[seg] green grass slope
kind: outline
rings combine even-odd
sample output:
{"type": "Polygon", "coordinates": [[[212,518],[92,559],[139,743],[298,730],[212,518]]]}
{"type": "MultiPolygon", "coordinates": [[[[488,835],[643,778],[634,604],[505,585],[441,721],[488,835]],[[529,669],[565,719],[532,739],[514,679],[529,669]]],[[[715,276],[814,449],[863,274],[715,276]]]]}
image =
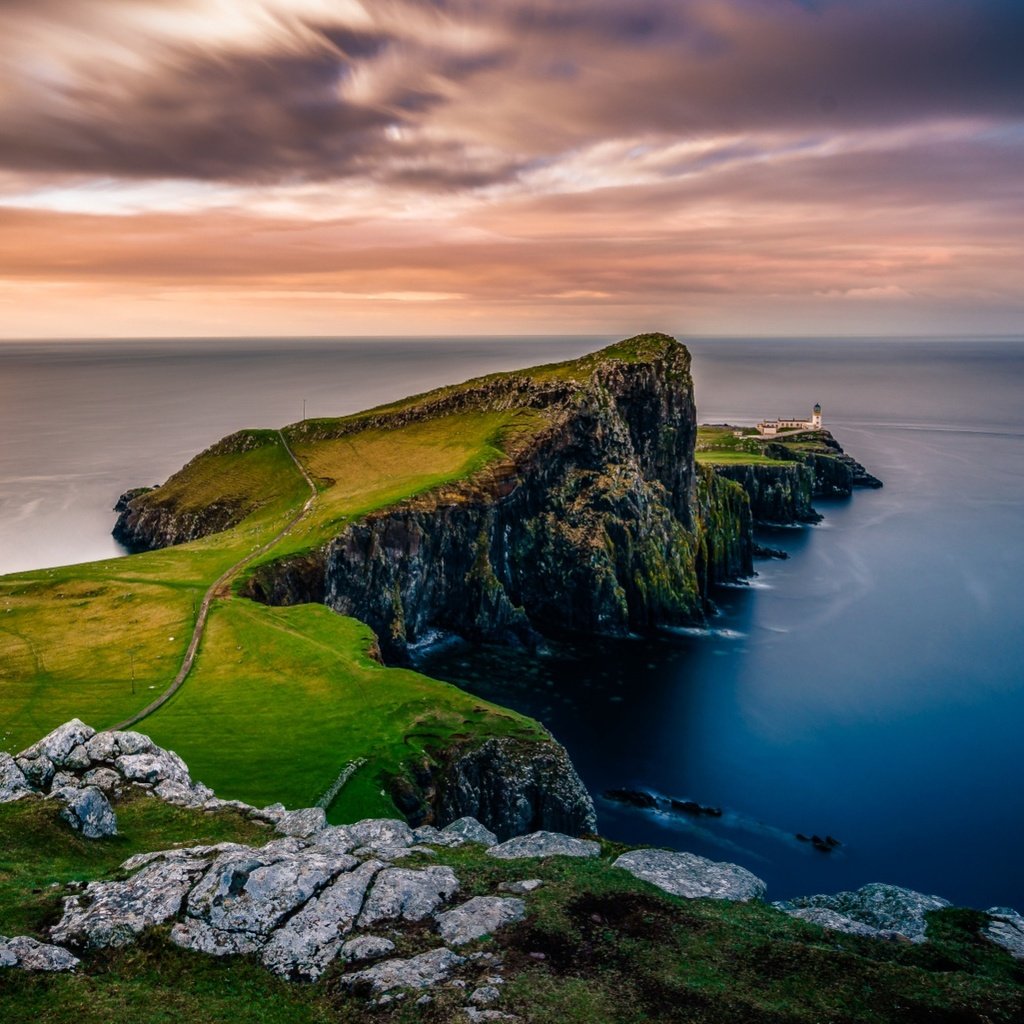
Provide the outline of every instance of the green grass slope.
{"type": "MultiPolygon", "coordinates": [[[[0,577],[0,749],[15,753],[71,716],[107,728],[139,711],[167,688],[182,662],[204,594],[221,574],[272,541],[214,600],[197,660],[183,689],[144,722],[159,743],[182,752],[200,778],[229,798],[307,805],[323,794],[350,760],[365,756],[372,766],[354,778],[331,813],[337,821],[395,810],[381,792],[380,779],[426,747],[480,735],[544,736],[537,724],[409,671],[384,669],[367,656],[368,630],[317,607],[270,609],[237,597],[246,573],[264,562],[319,548],[347,522],[389,505],[447,487],[506,460],[509,449],[548,425],[547,413],[533,409],[486,410],[470,406],[380,421],[381,410],[332,421],[309,421],[284,430],[242,430],[202,453],[145,499],[151,507],[181,516],[201,515],[211,504],[234,510],[237,525],[194,542],[114,560],[0,577]],[[279,537],[309,497],[309,487],[285,447],[284,437],[317,487],[309,512],[279,537]]],[[[588,376],[599,357],[530,371],[563,379],[588,376]]],[[[446,395],[479,386],[472,381],[388,408],[431,407],[446,395]]],[[[646,358],[649,346],[643,341],[617,346],[618,359],[646,358]]]]}

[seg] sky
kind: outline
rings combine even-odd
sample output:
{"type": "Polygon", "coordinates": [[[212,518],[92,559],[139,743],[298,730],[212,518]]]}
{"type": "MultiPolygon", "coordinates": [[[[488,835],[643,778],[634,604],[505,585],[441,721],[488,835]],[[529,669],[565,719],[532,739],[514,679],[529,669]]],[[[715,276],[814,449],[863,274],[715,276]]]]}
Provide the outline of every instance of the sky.
{"type": "Polygon", "coordinates": [[[424,334],[630,334],[657,328],[679,334],[1024,334],[1024,2],[1007,0],[0,0],[0,337],[424,334]]]}

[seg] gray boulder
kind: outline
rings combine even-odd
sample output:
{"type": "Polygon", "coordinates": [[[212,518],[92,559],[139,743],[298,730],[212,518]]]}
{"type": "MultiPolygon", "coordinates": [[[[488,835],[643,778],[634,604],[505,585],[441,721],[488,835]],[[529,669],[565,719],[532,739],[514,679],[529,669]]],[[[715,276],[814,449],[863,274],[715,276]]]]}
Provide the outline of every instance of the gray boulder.
{"type": "Polygon", "coordinates": [[[298,838],[307,838],[324,829],[327,824],[324,808],[312,807],[285,813],[276,823],[275,827],[281,834],[298,838]]]}
{"type": "Polygon", "coordinates": [[[343,826],[329,826],[311,835],[308,849],[332,853],[349,853],[354,849],[356,843],[349,829],[343,826]]]}
{"type": "Polygon", "coordinates": [[[117,821],[116,816],[107,798],[99,788],[90,786],[81,789],[67,788],[61,790],[57,795],[67,803],[60,813],[60,817],[87,838],[94,839],[117,835],[117,821]]]}
{"type": "Polygon", "coordinates": [[[20,799],[33,791],[28,780],[12,755],[0,751],[0,804],[20,799]]]}
{"type": "Polygon", "coordinates": [[[104,767],[98,767],[87,771],[82,778],[83,784],[97,787],[106,793],[118,795],[124,784],[124,779],[120,774],[112,769],[104,767]]]}
{"type": "Polygon", "coordinates": [[[992,918],[991,922],[983,930],[983,934],[992,941],[1006,950],[1016,959],[1024,959],[1024,916],[1011,908],[999,907],[992,907],[987,912],[992,918]]]}
{"type": "Polygon", "coordinates": [[[215,795],[212,790],[200,783],[192,783],[188,785],[173,781],[162,781],[154,787],[154,795],[164,802],[172,805],[190,808],[200,808],[205,806],[207,801],[215,795]]]}
{"type": "Polygon", "coordinates": [[[600,845],[593,841],[577,839],[560,833],[540,831],[510,839],[487,850],[487,855],[500,859],[512,859],[545,857],[557,855],[575,857],[595,857],[600,855],[600,845]]]}
{"type": "Polygon", "coordinates": [[[341,982],[344,987],[359,992],[367,991],[378,994],[400,989],[426,989],[446,980],[465,959],[447,948],[441,947],[408,959],[391,959],[361,971],[343,977],[341,982]]]}
{"type": "Polygon", "coordinates": [[[106,731],[95,734],[86,744],[86,753],[92,763],[114,763],[120,756],[155,753],[160,748],[146,735],[133,731],[106,731]]]}
{"type": "Polygon", "coordinates": [[[442,903],[458,891],[459,883],[453,870],[445,865],[420,870],[390,867],[383,870],[376,877],[373,887],[359,918],[359,927],[369,927],[380,921],[399,918],[409,921],[419,921],[433,913],[442,903]]]}
{"type": "Polygon", "coordinates": [[[19,759],[35,760],[43,756],[56,766],[63,766],[72,750],[87,741],[95,734],[95,730],[75,718],[54,730],[18,755],[19,759]]]}
{"type": "Polygon", "coordinates": [[[16,765],[32,788],[38,791],[45,791],[55,774],[56,769],[52,761],[43,754],[37,756],[27,757],[20,754],[16,759],[16,765]]]}
{"type": "Polygon", "coordinates": [[[189,895],[186,908],[188,916],[200,919],[215,929],[226,932],[241,932],[266,936],[289,915],[324,888],[337,875],[355,865],[356,861],[346,855],[331,857],[315,855],[274,860],[266,851],[245,849],[220,854],[189,895]]]}
{"type": "Polygon", "coordinates": [[[445,848],[456,848],[464,844],[466,840],[462,836],[441,830],[433,826],[426,825],[413,829],[413,838],[417,844],[422,843],[445,848]]]}
{"type": "Polygon", "coordinates": [[[461,945],[494,933],[504,926],[521,920],[525,917],[526,907],[522,899],[509,897],[478,896],[451,910],[435,915],[442,938],[450,945],[461,945]]]}
{"type": "Polygon", "coordinates": [[[636,877],[649,882],[674,895],[690,898],[709,898],[742,901],[764,898],[766,884],[746,869],[730,863],[712,861],[691,853],[651,849],[629,851],[614,861],[614,866],[624,869],[636,877]]]}
{"type": "Polygon", "coordinates": [[[806,908],[786,909],[780,906],[789,916],[814,924],[831,931],[866,937],[889,939],[903,937],[896,932],[877,929],[848,917],[828,908],[806,908]]]}
{"type": "Polygon", "coordinates": [[[123,754],[115,760],[115,767],[127,780],[153,785],[166,782],[177,783],[189,788],[192,783],[186,763],[174,752],[157,748],[153,753],[123,754]]]}
{"type": "Polygon", "coordinates": [[[207,863],[201,860],[187,860],[172,862],[157,860],[126,881],[89,883],[83,897],[75,896],[65,899],[63,918],[51,931],[51,936],[56,942],[97,948],[126,946],[147,928],[168,921],[180,912],[189,888],[207,863]]]}
{"type": "Polygon", "coordinates": [[[525,880],[507,881],[499,883],[498,890],[516,895],[525,895],[530,893],[541,887],[544,882],[540,879],[523,879],[525,880]]]}
{"type": "Polygon", "coordinates": [[[404,821],[389,819],[367,819],[345,827],[357,847],[367,847],[372,849],[410,846],[415,842],[412,830],[404,821]]]}
{"type": "MultiPolygon", "coordinates": [[[[369,861],[339,876],[317,896],[309,900],[303,908],[273,933],[262,954],[263,963],[277,974],[316,980],[338,954],[362,907],[368,886],[382,864],[375,861],[369,861]]],[[[363,953],[353,959],[384,955],[394,949],[393,943],[370,936],[364,938],[363,953]],[[388,948],[380,948],[385,941],[388,948]]]]}
{"type": "Polygon", "coordinates": [[[933,895],[927,895],[897,886],[880,883],[872,883],[852,892],[843,892],[833,895],[817,895],[792,899],[780,905],[780,909],[822,908],[832,910],[845,917],[882,931],[897,932],[915,942],[925,942],[926,914],[930,911],[950,906],[949,901],[933,895]]]}
{"type": "Polygon", "coordinates": [[[63,762],[63,767],[70,771],[81,772],[90,768],[92,764],[92,760],[88,753],[87,743],[80,743],[68,753],[63,762]]]}
{"type": "Polygon", "coordinates": [[[183,922],[176,923],[170,933],[171,942],[181,947],[214,956],[245,955],[257,952],[265,945],[267,939],[264,934],[244,931],[228,931],[212,927],[205,921],[187,917],[183,922]]]}
{"type": "Polygon", "coordinates": [[[498,844],[498,836],[474,818],[469,816],[464,816],[443,827],[442,832],[462,837],[464,840],[482,844],[489,847],[498,844]]]}
{"type": "Polygon", "coordinates": [[[67,950],[59,946],[39,942],[35,939],[27,936],[20,936],[8,939],[0,935],[0,967],[15,967],[29,971],[52,972],[64,972],[74,970],[81,962],[67,950]]]}
{"type": "Polygon", "coordinates": [[[387,955],[395,950],[395,943],[386,938],[372,935],[362,935],[346,941],[342,946],[340,952],[341,957],[348,963],[363,961],[375,960],[387,955]]]}

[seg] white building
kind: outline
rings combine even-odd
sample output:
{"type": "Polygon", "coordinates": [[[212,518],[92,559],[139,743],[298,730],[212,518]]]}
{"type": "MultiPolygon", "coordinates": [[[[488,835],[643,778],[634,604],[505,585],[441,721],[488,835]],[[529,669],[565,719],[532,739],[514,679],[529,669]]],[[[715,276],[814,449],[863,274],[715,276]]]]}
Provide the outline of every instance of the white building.
{"type": "Polygon", "coordinates": [[[764,436],[774,436],[781,432],[793,430],[816,430],[822,428],[821,405],[816,403],[813,408],[811,417],[807,419],[787,419],[765,420],[757,424],[757,431],[764,436]]]}

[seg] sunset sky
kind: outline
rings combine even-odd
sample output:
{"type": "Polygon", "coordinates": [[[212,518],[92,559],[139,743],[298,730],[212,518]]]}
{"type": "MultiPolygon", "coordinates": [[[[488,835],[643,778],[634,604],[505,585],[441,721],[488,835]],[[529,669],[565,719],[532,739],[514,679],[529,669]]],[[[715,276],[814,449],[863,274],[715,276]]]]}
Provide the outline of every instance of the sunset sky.
{"type": "Polygon", "coordinates": [[[0,0],[0,337],[198,335],[578,333],[785,334],[1021,333],[1024,322],[1024,3],[1016,0],[106,0],[0,0]]]}

